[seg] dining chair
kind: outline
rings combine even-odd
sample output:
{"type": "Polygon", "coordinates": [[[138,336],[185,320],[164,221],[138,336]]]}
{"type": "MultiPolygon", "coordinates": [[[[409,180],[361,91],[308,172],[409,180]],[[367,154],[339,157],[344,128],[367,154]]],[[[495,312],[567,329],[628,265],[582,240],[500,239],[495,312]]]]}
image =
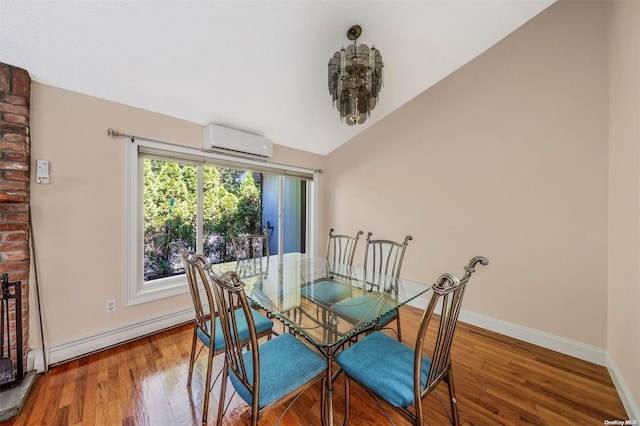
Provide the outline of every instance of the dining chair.
{"type": "MultiPolygon", "coordinates": [[[[214,293],[210,280],[211,276],[216,276],[211,271],[209,262],[203,255],[197,254],[190,250],[186,250],[181,253],[183,262],[195,313],[192,341],[189,363],[187,386],[191,388],[194,365],[196,359],[204,347],[208,348],[203,410],[202,419],[203,424],[207,422],[207,418],[210,392],[212,385],[211,381],[213,357],[224,352],[225,343],[221,329],[221,325],[216,308],[214,293]],[[205,304],[203,301],[198,280],[203,284],[205,297],[205,304]],[[196,354],[198,340],[202,346],[196,354]],[[214,320],[214,326],[210,325],[212,316],[214,320]]],[[[251,314],[256,334],[260,337],[272,335],[273,321],[256,311],[252,309],[251,314]]],[[[238,324],[241,341],[246,341],[249,337],[248,324],[241,320],[238,324]]]]}
{"type": "Polygon", "coordinates": [[[334,234],[334,230],[332,227],[329,233],[326,256],[328,269],[322,278],[316,280],[311,278],[306,286],[301,289],[301,295],[319,305],[324,307],[328,307],[342,300],[352,296],[352,290],[350,285],[331,280],[331,275],[336,272],[330,269],[333,265],[338,264],[352,266],[355,253],[359,239],[364,231],[358,231],[354,237],[342,234],[334,234]]]}
{"type": "Polygon", "coordinates": [[[368,317],[374,319],[381,310],[390,311],[377,321],[375,328],[380,329],[396,320],[396,330],[393,330],[397,336],[399,341],[401,341],[400,313],[398,309],[385,303],[382,296],[391,297],[397,294],[397,286],[405,253],[409,242],[414,238],[410,235],[406,236],[403,242],[379,239],[375,240],[371,239],[372,235],[371,231],[367,235],[364,262],[364,283],[362,291],[362,295],[343,300],[333,305],[331,309],[335,314],[351,322],[367,322],[368,317]],[[381,302],[386,304],[379,307],[381,302]],[[390,306],[389,310],[384,306],[390,306]]]}
{"type": "MultiPolygon", "coordinates": [[[[280,419],[301,393],[319,381],[324,382],[326,367],[325,359],[290,333],[283,333],[259,345],[257,330],[245,291],[245,284],[234,270],[213,278],[219,309],[219,315],[225,343],[225,361],[217,421],[221,425],[224,414],[224,398],[228,376],[234,389],[251,408],[251,424],[255,426],[261,416],[290,399],[280,419]],[[244,323],[248,324],[249,338],[245,343],[240,325],[244,323]]],[[[324,392],[321,392],[321,410],[325,407],[324,392]]]]}
{"type": "Polygon", "coordinates": [[[242,234],[231,238],[236,258],[236,271],[242,278],[246,278],[268,273],[269,259],[269,241],[268,232],[266,228],[262,234],[242,234]]]}
{"type": "Polygon", "coordinates": [[[432,286],[432,297],[422,317],[415,343],[413,348],[379,331],[375,331],[358,342],[347,348],[337,355],[336,361],[345,373],[345,426],[349,421],[350,381],[354,381],[371,393],[385,401],[415,425],[423,425],[423,413],[422,400],[432,392],[441,381],[445,381],[448,386],[451,414],[450,420],[453,425],[459,425],[459,417],[455,392],[450,351],[465,290],[469,280],[477,264],[488,265],[486,257],[478,256],[471,259],[465,269],[465,274],[462,279],[450,274],[443,274],[432,286]],[[425,336],[437,308],[441,309],[439,320],[433,325],[438,327],[430,357],[425,356],[425,336]]]}

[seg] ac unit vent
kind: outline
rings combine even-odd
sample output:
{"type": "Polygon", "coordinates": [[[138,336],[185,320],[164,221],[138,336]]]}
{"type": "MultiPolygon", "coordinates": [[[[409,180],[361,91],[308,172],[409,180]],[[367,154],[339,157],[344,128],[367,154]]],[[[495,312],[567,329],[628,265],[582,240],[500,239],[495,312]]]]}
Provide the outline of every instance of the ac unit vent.
{"type": "Polygon", "coordinates": [[[203,149],[209,151],[221,153],[246,158],[264,160],[271,158],[273,151],[273,143],[270,139],[260,136],[229,128],[213,124],[204,127],[203,132],[203,149]]]}

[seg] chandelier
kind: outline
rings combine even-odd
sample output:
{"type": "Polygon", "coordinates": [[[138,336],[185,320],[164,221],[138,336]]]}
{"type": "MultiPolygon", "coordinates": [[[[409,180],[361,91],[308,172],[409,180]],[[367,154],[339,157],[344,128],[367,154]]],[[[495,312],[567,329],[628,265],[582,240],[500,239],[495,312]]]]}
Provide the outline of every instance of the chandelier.
{"type": "Polygon", "coordinates": [[[382,84],[383,78],[383,62],[380,52],[373,45],[370,49],[366,44],[357,45],[357,40],[362,31],[360,25],[354,25],[347,31],[347,38],[353,41],[352,45],[335,52],[329,61],[328,68],[328,85],[333,103],[340,113],[340,119],[346,118],[346,123],[350,125],[361,124],[365,122],[370,113],[375,107],[382,84]]]}

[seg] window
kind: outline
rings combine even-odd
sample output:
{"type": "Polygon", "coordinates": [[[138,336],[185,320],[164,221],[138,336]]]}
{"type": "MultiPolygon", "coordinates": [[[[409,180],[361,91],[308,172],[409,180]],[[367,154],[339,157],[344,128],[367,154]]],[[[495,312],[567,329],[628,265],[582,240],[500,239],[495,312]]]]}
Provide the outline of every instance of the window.
{"type": "Polygon", "coordinates": [[[176,242],[206,256],[212,264],[235,260],[230,237],[242,233],[261,233],[264,228],[269,232],[271,254],[294,252],[306,252],[314,238],[314,172],[310,170],[226,157],[172,144],[135,139],[128,146],[128,163],[127,248],[126,253],[127,275],[126,305],[132,305],[188,292],[181,259],[169,247],[169,243],[176,242]]]}

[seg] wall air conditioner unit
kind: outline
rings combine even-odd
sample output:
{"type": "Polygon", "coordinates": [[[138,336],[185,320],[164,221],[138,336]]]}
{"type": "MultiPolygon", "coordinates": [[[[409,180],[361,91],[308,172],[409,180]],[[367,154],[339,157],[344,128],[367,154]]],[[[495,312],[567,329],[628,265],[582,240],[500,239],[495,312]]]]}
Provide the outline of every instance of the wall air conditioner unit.
{"type": "Polygon", "coordinates": [[[270,139],[260,136],[229,128],[213,124],[209,124],[203,128],[203,150],[210,151],[240,157],[261,160],[265,161],[272,157],[273,150],[273,143],[270,139]]]}

